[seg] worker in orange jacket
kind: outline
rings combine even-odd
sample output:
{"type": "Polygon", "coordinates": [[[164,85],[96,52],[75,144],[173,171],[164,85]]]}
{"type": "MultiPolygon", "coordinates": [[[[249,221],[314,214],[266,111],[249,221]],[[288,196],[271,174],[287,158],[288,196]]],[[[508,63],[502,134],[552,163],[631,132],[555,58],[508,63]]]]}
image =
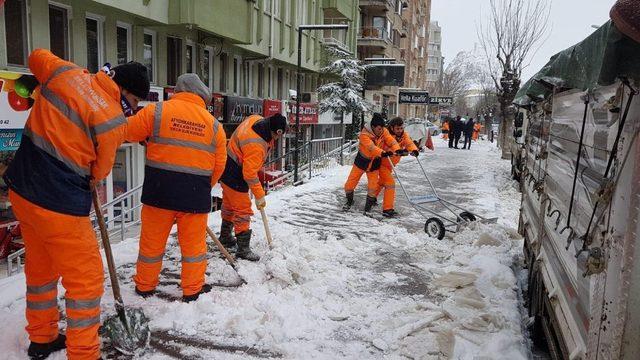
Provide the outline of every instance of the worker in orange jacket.
{"type": "Polygon", "coordinates": [[[128,120],[126,137],[128,141],[137,142],[147,139],[145,174],[141,200],[143,204],[141,215],[142,225],[135,279],[136,293],[144,297],[151,296],[158,284],[166,242],[173,224],[177,223],[178,238],[182,256],[181,286],[183,291],[183,302],[195,301],[202,294],[210,291],[212,286],[205,284],[206,256],[206,231],[208,215],[211,209],[211,189],[218,181],[226,164],[226,137],[223,127],[206,109],[211,100],[211,92],[197,75],[189,73],[178,77],[174,95],[170,100],[149,105],[128,120]]]}
{"type": "Polygon", "coordinates": [[[222,219],[220,235],[220,240],[225,247],[236,251],[236,257],[252,261],[258,261],[260,257],[250,249],[250,241],[252,233],[250,227],[250,219],[253,214],[249,193],[249,189],[254,196],[256,208],[260,210],[266,207],[265,192],[258,177],[258,172],[262,168],[270,150],[286,130],[287,125],[285,117],[278,113],[266,119],[259,115],[251,115],[242,122],[233,133],[229,141],[227,150],[228,158],[224,172],[220,180],[222,187],[223,196],[221,214],[222,219]],[[235,230],[235,238],[232,234],[235,230]]]}
{"type": "Polygon", "coordinates": [[[379,170],[382,158],[388,157],[401,150],[398,143],[389,133],[385,126],[384,118],[378,113],[374,113],[371,121],[363,127],[359,135],[359,150],[347,180],[344,186],[346,199],[346,204],[342,207],[345,211],[350,209],[354,201],[354,191],[357,186],[362,175],[366,173],[368,182],[367,187],[368,189],[364,212],[367,213],[376,202],[376,193],[378,190],[378,182],[379,170]],[[384,143],[391,151],[386,151],[382,149],[384,143]]]}
{"type": "Polygon", "coordinates": [[[123,110],[130,111],[149,93],[149,83],[146,68],[138,63],[123,64],[106,73],[91,74],[85,69],[59,58],[47,50],[37,49],[29,55],[29,68],[41,86],[34,91],[39,92],[25,126],[20,146],[4,176],[13,210],[20,223],[26,254],[25,274],[27,287],[26,300],[27,331],[31,342],[27,354],[32,358],[44,359],[54,352],[65,348],[65,336],[58,333],[57,287],[60,277],[65,288],[66,322],[66,346],[68,359],[96,359],[100,357],[98,330],[100,323],[100,302],[103,291],[103,267],[94,231],[89,216],[92,203],[91,191],[92,183],[104,179],[112,170],[116,152],[125,131],[123,110]]]}
{"type": "Polygon", "coordinates": [[[474,130],[472,135],[472,139],[475,141],[477,141],[479,136],[479,134],[482,128],[482,125],[478,122],[477,121],[474,125],[474,130]]]}
{"type": "Polygon", "coordinates": [[[448,140],[449,139],[449,135],[450,129],[449,122],[448,120],[444,120],[442,124],[442,137],[444,140],[448,140]]]}
{"type": "MultiPolygon", "coordinates": [[[[379,185],[375,198],[384,187],[383,206],[383,216],[388,217],[394,217],[398,213],[394,210],[395,194],[395,182],[393,176],[393,171],[391,161],[395,167],[399,162],[402,156],[398,155],[394,155],[383,160],[380,167],[379,174],[379,185]]],[[[404,130],[404,125],[402,117],[396,117],[389,122],[388,126],[388,130],[398,143],[402,152],[404,152],[400,155],[410,154],[418,158],[419,151],[410,136],[404,130]]],[[[384,143],[382,149],[389,152],[390,148],[384,143]]]]}

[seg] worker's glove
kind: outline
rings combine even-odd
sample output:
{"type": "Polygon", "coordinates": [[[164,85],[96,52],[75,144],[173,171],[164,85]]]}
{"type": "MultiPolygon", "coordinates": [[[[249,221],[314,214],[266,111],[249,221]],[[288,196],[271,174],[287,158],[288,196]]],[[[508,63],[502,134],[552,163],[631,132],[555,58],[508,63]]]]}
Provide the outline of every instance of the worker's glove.
{"type": "Polygon", "coordinates": [[[260,210],[264,209],[266,206],[266,202],[265,197],[261,197],[263,198],[256,198],[255,200],[255,204],[257,209],[260,210]]]}
{"type": "Polygon", "coordinates": [[[394,153],[391,151],[386,151],[382,153],[381,156],[384,157],[389,157],[393,155],[394,153]]]}
{"type": "Polygon", "coordinates": [[[397,151],[396,149],[395,155],[401,156],[405,156],[408,155],[408,151],[404,149],[398,149],[397,151]]]}
{"type": "Polygon", "coordinates": [[[415,157],[418,157],[419,155],[419,151],[417,150],[413,150],[412,152],[411,150],[411,155],[415,157]]]}

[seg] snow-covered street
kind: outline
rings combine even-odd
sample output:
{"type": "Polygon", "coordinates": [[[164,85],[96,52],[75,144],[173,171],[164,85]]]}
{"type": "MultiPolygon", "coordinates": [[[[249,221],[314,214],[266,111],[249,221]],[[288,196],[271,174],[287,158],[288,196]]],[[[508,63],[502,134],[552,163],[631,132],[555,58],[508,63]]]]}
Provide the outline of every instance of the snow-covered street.
{"type": "MultiPolygon", "coordinates": [[[[495,145],[485,141],[473,144],[471,150],[452,150],[438,137],[435,151],[419,156],[442,197],[487,217],[498,217],[498,224],[472,224],[459,233],[446,236],[442,241],[427,237],[424,231],[424,218],[410,206],[397,184],[396,210],[402,215],[393,219],[363,216],[365,177],[356,193],[356,203],[350,212],[342,212],[343,184],[351,166],[334,168],[302,185],[273,192],[267,198],[267,210],[274,239],[274,249],[268,250],[259,213],[253,220],[254,237],[253,246],[262,257],[258,264],[240,260],[237,267],[248,284],[238,287],[217,286],[194,303],[185,304],[179,301],[180,252],[175,239],[170,239],[164,262],[159,296],[144,300],[135,295],[132,281],[137,255],[137,238],[113,246],[125,302],[129,306],[142,308],[151,320],[152,344],[140,359],[234,359],[278,357],[292,359],[332,359],[407,358],[411,359],[472,358],[510,359],[527,358],[528,348],[523,329],[516,272],[522,251],[522,240],[515,230],[520,202],[515,182],[510,181],[509,162],[501,160],[495,145]]],[[[24,327],[24,279],[22,275],[0,281],[0,345],[5,359],[25,359],[28,340],[24,327]]],[[[413,157],[404,158],[397,170],[407,189],[415,195],[427,192],[427,185],[413,157]]],[[[232,268],[214,252],[209,260],[208,283],[232,283],[238,280],[232,268]]],[[[102,302],[103,318],[114,313],[111,289],[107,288],[102,302]]],[[[210,216],[210,226],[217,232],[221,223],[218,211],[210,216]]],[[[53,359],[65,359],[64,353],[58,353],[53,359]]]]}

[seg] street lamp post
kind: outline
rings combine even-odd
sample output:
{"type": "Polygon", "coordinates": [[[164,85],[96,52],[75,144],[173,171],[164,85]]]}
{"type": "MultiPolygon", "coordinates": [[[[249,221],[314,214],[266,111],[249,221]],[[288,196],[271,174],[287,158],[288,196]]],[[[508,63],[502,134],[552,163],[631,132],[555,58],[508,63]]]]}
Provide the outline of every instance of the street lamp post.
{"type": "Polygon", "coordinates": [[[298,180],[299,158],[300,116],[300,101],[301,73],[302,51],[302,34],[304,30],[323,30],[327,29],[336,30],[348,30],[348,24],[318,24],[316,25],[299,25],[298,30],[297,66],[296,102],[296,110],[295,119],[296,133],[294,157],[294,185],[299,184],[298,180]]]}

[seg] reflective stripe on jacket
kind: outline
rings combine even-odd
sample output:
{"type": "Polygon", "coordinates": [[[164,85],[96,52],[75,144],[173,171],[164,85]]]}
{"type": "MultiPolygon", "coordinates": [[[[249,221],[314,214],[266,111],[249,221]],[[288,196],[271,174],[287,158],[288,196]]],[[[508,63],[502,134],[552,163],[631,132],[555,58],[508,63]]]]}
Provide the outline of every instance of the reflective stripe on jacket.
{"type": "Polygon", "coordinates": [[[384,151],[381,147],[385,144],[393,151],[400,149],[400,148],[397,142],[385,127],[383,132],[379,137],[375,135],[369,124],[366,124],[359,134],[359,150],[354,161],[354,165],[365,171],[374,171],[379,169],[381,163],[381,159],[380,157],[384,151]]]}
{"type": "Polygon", "coordinates": [[[264,119],[259,115],[251,115],[244,120],[233,133],[228,143],[228,161],[224,172],[221,179],[222,183],[237,191],[246,192],[250,190],[257,199],[266,196],[259,179],[258,172],[263,166],[272,144],[268,142],[253,129],[254,125],[264,119]]]}
{"type": "Polygon", "coordinates": [[[91,206],[91,198],[89,186],[90,176],[99,181],[106,177],[112,169],[116,151],[122,140],[125,120],[120,104],[120,91],[115,82],[104,73],[93,74],[52,54],[49,50],[37,49],[29,57],[29,68],[41,85],[35,90],[39,93],[25,125],[21,144],[4,176],[5,181],[11,189],[27,200],[48,210],[76,216],[88,216],[91,206]]]}
{"type": "Polygon", "coordinates": [[[148,138],[142,200],[144,204],[168,210],[196,213],[208,213],[211,209],[211,188],[219,179],[226,163],[226,136],[222,126],[206,109],[204,101],[197,95],[185,92],[175,93],[171,100],[149,105],[128,120],[126,136],[127,141],[137,142],[148,138]]]}

